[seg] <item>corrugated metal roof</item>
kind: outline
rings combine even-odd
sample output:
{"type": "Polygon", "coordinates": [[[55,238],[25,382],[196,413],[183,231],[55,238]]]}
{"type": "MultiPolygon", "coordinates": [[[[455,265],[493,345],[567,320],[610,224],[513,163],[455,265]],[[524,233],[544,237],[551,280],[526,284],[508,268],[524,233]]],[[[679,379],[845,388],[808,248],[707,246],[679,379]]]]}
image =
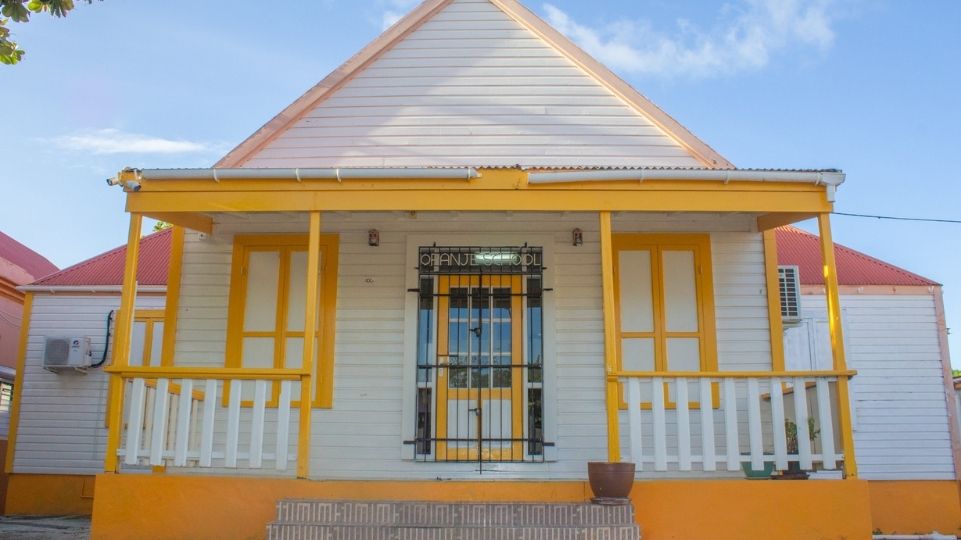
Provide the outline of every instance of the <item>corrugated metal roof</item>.
{"type": "MultiPolygon", "coordinates": [[[[873,285],[906,286],[930,286],[939,284],[931,280],[842,245],[835,243],[835,255],[837,264],[839,284],[856,286],[873,285]]],[[[803,285],[823,285],[822,262],[819,237],[813,234],[795,227],[788,226],[779,228],[776,232],[778,255],[778,263],[782,265],[798,265],[800,272],[800,280],[803,285]]]]}
{"type": "MultiPolygon", "coordinates": [[[[84,261],[37,281],[32,285],[45,286],[89,286],[122,285],[123,273],[126,255],[126,245],[124,245],[84,261]]],[[[138,285],[166,286],[171,242],[171,229],[166,229],[141,238],[138,267],[138,285]]]]}
{"type": "MultiPolygon", "coordinates": [[[[34,279],[41,278],[57,271],[58,267],[56,266],[47,259],[4,233],[0,232],[0,259],[4,259],[9,262],[21,268],[34,279]]],[[[19,286],[24,283],[18,283],[19,286]]]]}

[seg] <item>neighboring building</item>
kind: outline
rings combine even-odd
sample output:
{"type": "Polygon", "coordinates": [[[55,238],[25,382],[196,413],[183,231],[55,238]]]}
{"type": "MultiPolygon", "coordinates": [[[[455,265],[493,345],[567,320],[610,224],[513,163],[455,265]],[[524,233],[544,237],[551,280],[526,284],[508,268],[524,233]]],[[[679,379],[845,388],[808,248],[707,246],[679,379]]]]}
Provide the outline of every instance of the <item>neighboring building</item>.
{"type": "MultiPolygon", "coordinates": [[[[126,249],[126,244],[19,288],[30,300],[26,317],[29,324],[25,350],[21,354],[22,367],[21,386],[16,393],[14,448],[6,462],[6,470],[18,473],[10,476],[10,493],[40,493],[49,498],[45,511],[58,514],[88,514],[92,511],[93,476],[102,470],[106,437],[105,408],[107,403],[106,376],[97,364],[109,357],[105,347],[115,311],[119,306],[126,249]],[[44,368],[44,357],[48,339],[90,338],[92,368],[51,371],[44,368]]],[[[152,352],[159,361],[159,342],[163,332],[163,312],[172,233],[170,229],[144,237],[140,242],[139,287],[138,307],[133,329],[134,341],[133,357],[139,359],[152,352]]],[[[34,513],[29,495],[8,499],[5,513],[34,513]]]]}
{"type": "MultiPolygon", "coordinates": [[[[79,400],[63,406],[38,394],[38,401],[106,430],[80,429],[83,475],[102,464],[93,505],[93,535],[108,538],[155,533],[176,537],[247,537],[263,535],[279,499],[585,501],[587,462],[631,460],[639,466],[631,500],[647,538],[867,538],[872,531],[956,530],[961,524],[956,453],[944,378],[929,372],[948,357],[936,316],[894,357],[854,320],[857,301],[839,280],[828,218],[844,174],[836,170],[740,170],[514,0],[428,0],[209,169],[125,169],[113,181],[124,187],[131,223],[109,377],[24,370],[28,395],[33,372],[79,400]],[[776,228],[817,217],[832,361],[804,366],[783,345],[815,312],[817,297],[801,296],[800,307],[783,319],[776,228]],[[173,222],[166,301],[150,295],[137,258],[143,216],[173,222]],[[137,310],[164,308],[159,354],[138,352],[137,310]],[[746,482],[741,469],[789,471],[793,462],[823,481],[746,482]],[[916,402],[888,381],[924,372],[906,390],[916,402]],[[72,394],[63,386],[92,380],[90,389],[72,394]],[[918,408],[923,422],[891,420],[918,408]],[[852,335],[841,329],[844,305],[852,335]],[[933,444],[911,444],[912,433],[933,444]]],[[[42,474],[43,463],[21,461],[20,443],[28,438],[69,451],[75,444],[53,423],[31,429],[26,399],[13,475],[21,512],[46,510],[40,490],[76,493],[76,480],[42,474]]],[[[62,328],[31,329],[27,365],[42,363],[44,339],[62,328]]],[[[816,338],[807,355],[820,362],[816,338]]]]}
{"type": "MultiPolygon", "coordinates": [[[[16,376],[16,359],[21,330],[25,300],[25,294],[16,288],[57,271],[57,267],[45,258],[9,236],[0,231],[0,460],[4,460],[8,449],[8,434],[13,393],[13,387],[16,376]]],[[[0,473],[0,506],[4,501],[6,490],[6,479],[5,474],[0,473]]]]}

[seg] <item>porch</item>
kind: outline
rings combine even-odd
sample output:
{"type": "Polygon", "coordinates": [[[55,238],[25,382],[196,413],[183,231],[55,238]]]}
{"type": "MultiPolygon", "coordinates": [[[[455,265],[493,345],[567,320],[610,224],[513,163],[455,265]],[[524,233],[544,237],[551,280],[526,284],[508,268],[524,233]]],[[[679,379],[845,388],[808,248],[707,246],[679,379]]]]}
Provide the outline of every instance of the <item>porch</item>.
{"type": "MultiPolygon", "coordinates": [[[[417,181],[272,182],[267,189],[251,180],[207,181],[139,176],[139,190],[127,192],[131,221],[126,279],[111,375],[107,472],[130,472],[154,466],[170,473],[376,479],[459,478],[582,480],[588,460],[635,461],[639,478],[742,478],[742,468],[786,470],[793,461],[806,470],[844,471],[845,478],[856,477],[847,390],[849,376],[840,346],[831,372],[784,371],[776,260],[769,230],[778,224],[817,215],[821,226],[833,321],[838,311],[825,186],[786,182],[681,182],[533,184],[524,170],[489,170],[478,179],[417,181]],[[134,305],[136,246],[144,214],[178,224],[168,292],[163,355],[153,366],[131,362],[129,338],[134,305]],[[468,253],[467,262],[420,262],[423,249],[437,254],[468,253]],[[276,267],[257,267],[260,254],[277,252],[276,267]],[[542,262],[508,263],[540,248],[542,262]],[[264,327],[247,324],[269,311],[264,327]],[[486,197],[493,211],[475,208],[486,197]]],[[[832,324],[832,339],[840,343],[840,326],[832,324]]]]}

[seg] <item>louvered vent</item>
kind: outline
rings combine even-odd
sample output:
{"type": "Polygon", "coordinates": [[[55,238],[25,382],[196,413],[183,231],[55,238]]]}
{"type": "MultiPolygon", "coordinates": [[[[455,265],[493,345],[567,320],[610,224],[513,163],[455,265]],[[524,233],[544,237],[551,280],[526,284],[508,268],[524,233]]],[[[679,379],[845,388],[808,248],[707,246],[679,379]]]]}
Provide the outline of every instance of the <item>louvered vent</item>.
{"type": "Polygon", "coordinates": [[[800,294],[799,271],[798,266],[779,266],[778,269],[780,301],[782,318],[785,322],[795,322],[801,319],[800,302],[800,294]]]}

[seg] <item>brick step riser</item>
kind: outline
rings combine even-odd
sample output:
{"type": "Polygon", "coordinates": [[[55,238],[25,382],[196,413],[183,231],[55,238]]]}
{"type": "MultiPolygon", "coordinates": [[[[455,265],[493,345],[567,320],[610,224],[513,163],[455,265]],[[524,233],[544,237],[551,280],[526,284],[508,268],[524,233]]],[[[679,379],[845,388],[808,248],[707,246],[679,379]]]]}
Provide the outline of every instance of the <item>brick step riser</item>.
{"type": "Polygon", "coordinates": [[[523,504],[415,503],[373,503],[351,502],[283,501],[278,504],[277,521],[282,522],[313,523],[335,525],[441,526],[447,527],[468,526],[505,526],[512,527],[549,526],[569,527],[574,526],[606,526],[634,524],[632,507],[607,507],[584,504],[556,505],[523,504]]]}
{"type": "Polygon", "coordinates": [[[273,540],[636,540],[640,538],[639,529],[635,526],[565,527],[510,527],[488,528],[477,527],[463,528],[393,527],[344,526],[309,524],[270,524],[268,528],[268,539],[273,540]]]}

